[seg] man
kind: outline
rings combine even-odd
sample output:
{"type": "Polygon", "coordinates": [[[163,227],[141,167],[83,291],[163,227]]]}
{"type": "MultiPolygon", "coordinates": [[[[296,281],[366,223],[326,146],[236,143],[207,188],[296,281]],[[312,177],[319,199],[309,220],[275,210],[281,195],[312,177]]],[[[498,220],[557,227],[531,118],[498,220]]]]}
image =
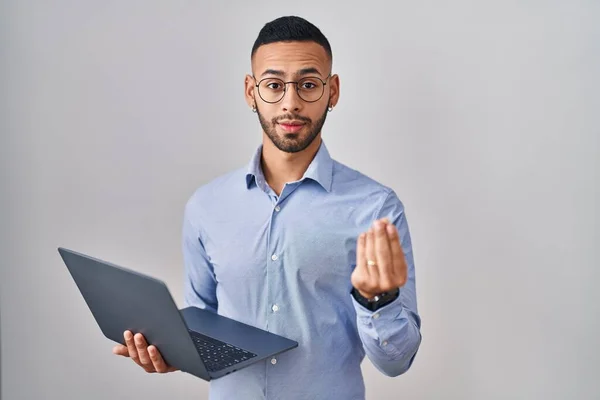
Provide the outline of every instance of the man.
{"type": "MultiPolygon", "coordinates": [[[[211,382],[210,397],[217,399],[364,399],[365,391],[360,364],[366,354],[380,371],[389,376],[397,376],[408,370],[420,345],[421,336],[415,289],[415,275],[411,241],[403,206],[394,191],[331,158],[321,137],[321,130],[327,115],[336,106],[339,96],[339,77],[331,73],[332,55],[330,44],[317,27],[299,17],[282,17],[265,25],[256,40],[251,55],[252,74],[245,78],[245,95],[248,105],[258,116],[263,132],[263,140],[248,166],[215,179],[197,190],[186,204],[183,228],[183,248],[185,264],[185,305],[203,308],[298,341],[299,347],[211,382]]],[[[164,363],[156,346],[148,346],[143,336],[126,331],[126,346],[116,345],[113,352],[131,358],[148,372],[168,372],[176,370],[164,363]]]]}

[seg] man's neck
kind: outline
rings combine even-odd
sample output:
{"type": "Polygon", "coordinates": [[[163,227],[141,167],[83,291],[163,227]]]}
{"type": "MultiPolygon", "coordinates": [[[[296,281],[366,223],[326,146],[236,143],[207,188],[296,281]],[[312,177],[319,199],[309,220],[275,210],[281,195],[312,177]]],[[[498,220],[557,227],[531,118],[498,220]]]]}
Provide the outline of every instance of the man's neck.
{"type": "Polygon", "coordinates": [[[279,196],[283,189],[285,183],[300,180],[308,168],[315,156],[321,144],[321,135],[317,136],[307,148],[297,153],[289,153],[279,150],[263,132],[263,144],[261,162],[262,169],[266,180],[269,185],[279,196]]]}

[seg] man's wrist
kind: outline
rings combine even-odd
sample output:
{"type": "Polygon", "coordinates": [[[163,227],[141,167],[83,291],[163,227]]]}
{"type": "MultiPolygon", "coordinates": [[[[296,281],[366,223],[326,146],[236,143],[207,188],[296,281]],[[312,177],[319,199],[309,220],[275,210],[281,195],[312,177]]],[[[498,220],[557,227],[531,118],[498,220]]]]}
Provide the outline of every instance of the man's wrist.
{"type": "Polygon", "coordinates": [[[373,293],[368,293],[363,291],[359,289],[355,289],[358,293],[360,295],[366,299],[370,299],[368,300],[375,298],[377,294],[373,293]]]}
{"type": "Polygon", "coordinates": [[[363,295],[359,290],[353,287],[351,293],[355,300],[360,304],[367,309],[371,311],[375,311],[381,308],[397,299],[399,295],[399,288],[388,292],[376,294],[369,297],[363,295]]]}

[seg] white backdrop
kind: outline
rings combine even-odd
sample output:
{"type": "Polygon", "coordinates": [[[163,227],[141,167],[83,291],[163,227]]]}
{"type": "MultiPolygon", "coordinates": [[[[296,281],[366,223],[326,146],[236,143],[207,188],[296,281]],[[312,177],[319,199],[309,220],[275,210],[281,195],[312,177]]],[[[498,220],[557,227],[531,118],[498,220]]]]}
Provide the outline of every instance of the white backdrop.
{"type": "Polygon", "coordinates": [[[243,75],[248,72],[251,46],[263,24],[281,15],[299,14],[319,26],[333,45],[334,71],[341,77],[341,100],[324,127],[323,136],[333,157],[394,188],[406,206],[414,241],[419,306],[423,321],[423,343],[412,370],[394,380],[378,373],[367,360],[364,364],[368,399],[599,399],[600,315],[598,234],[600,103],[600,3],[593,1],[454,1],[331,3],[312,1],[286,5],[281,2],[119,1],[0,1],[1,260],[0,264],[2,399],[206,399],[209,384],[185,374],[147,375],[133,364],[111,354],[112,343],[102,336],[55,248],[67,246],[164,279],[181,307],[183,268],[180,247],[180,228],[184,203],[195,188],[221,174],[247,163],[260,138],[260,125],[243,100],[243,75]]]}

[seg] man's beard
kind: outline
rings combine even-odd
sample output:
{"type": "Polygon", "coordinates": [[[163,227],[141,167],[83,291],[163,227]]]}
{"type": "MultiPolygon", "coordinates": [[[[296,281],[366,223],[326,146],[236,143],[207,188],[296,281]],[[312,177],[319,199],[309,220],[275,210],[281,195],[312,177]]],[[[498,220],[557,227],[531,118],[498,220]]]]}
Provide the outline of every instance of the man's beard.
{"type": "Polygon", "coordinates": [[[305,149],[311,144],[321,131],[327,116],[327,108],[321,117],[314,124],[310,118],[291,113],[289,113],[273,118],[269,124],[257,109],[258,117],[263,130],[278,149],[285,152],[292,153],[300,152],[305,149]],[[295,120],[304,122],[302,130],[307,129],[309,133],[303,137],[298,133],[285,133],[281,137],[277,132],[278,121],[282,120],[295,120]]]}

